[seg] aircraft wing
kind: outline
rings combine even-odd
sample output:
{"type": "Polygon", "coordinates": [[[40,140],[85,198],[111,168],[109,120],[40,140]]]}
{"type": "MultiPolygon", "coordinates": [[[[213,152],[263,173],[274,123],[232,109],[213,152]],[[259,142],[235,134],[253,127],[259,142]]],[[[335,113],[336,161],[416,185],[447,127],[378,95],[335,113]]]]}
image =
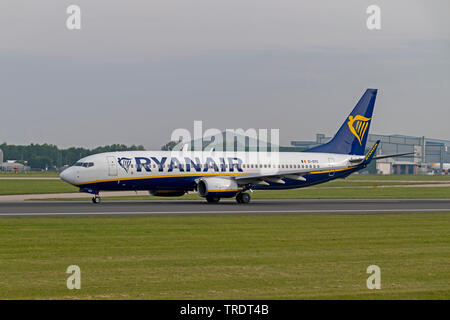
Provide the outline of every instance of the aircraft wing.
{"type": "Polygon", "coordinates": [[[306,179],[302,176],[314,173],[319,173],[336,172],[348,169],[352,169],[361,166],[366,166],[373,160],[413,154],[415,153],[406,153],[383,156],[373,157],[380,142],[379,139],[365,156],[356,156],[347,160],[354,165],[348,166],[346,162],[341,166],[333,166],[333,168],[308,168],[285,171],[269,171],[261,173],[244,175],[233,177],[239,185],[252,184],[269,185],[269,182],[285,184],[284,178],[292,179],[302,181],[306,181],[306,179]]]}
{"type": "MultiPolygon", "coordinates": [[[[268,181],[269,182],[277,183],[282,184],[286,182],[281,179],[285,178],[302,181],[307,181],[303,176],[308,174],[315,173],[323,173],[328,172],[331,170],[328,168],[303,168],[305,169],[300,169],[285,171],[271,171],[255,174],[250,174],[238,176],[234,177],[234,178],[239,185],[252,184],[269,185],[268,181]]],[[[338,171],[350,168],[347,166],[334,166],[332,171],[338,171]]]]}

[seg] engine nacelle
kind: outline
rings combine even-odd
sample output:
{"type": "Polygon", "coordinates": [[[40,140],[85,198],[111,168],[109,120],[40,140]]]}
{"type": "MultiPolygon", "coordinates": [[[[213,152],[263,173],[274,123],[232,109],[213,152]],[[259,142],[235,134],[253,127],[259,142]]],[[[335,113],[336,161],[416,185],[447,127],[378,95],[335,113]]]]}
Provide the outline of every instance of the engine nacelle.
{"type": "Polygon", "coordinates": [[[197,188],[198,194],[202,197],[209,197],[228,198],[233,197],[238,193],[239,189],[238,185],[235,180],[229,178],[223,177],[206,177],[208,178],[203,178],[199,180],[197,184],[197,188]]]}
{"type": "Polygon", "coordinates": [[[149,194],[155,196],[166,197],[170,197],[183,196],[185,193],[185,191],[181,190],[149,190],[149,194]]]}

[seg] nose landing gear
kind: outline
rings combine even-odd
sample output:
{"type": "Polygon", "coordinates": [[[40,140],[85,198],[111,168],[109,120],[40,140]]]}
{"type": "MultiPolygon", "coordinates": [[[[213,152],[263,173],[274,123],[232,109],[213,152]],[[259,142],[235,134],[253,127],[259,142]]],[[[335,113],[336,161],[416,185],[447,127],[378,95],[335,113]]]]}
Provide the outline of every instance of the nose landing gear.
{"type": "Polygon", "coordinates": [[[100,203],[101,201],[100,197],[97,193],[92,199],[92,202],[96,204],[100,203]]]}

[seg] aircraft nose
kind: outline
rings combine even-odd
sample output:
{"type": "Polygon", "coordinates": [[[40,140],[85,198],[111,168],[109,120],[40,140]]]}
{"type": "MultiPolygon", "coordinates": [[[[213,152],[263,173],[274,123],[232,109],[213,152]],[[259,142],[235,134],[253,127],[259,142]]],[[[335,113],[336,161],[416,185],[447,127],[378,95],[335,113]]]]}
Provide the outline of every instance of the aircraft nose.
{"type": "Polygon", "coordinates": [[[75,176],[73,171],[73,167],[72,169],[71,167],[66,169],[60,173],[60,178],[64,181],[70,184],[74,184],[75,182],[75,176]]]}

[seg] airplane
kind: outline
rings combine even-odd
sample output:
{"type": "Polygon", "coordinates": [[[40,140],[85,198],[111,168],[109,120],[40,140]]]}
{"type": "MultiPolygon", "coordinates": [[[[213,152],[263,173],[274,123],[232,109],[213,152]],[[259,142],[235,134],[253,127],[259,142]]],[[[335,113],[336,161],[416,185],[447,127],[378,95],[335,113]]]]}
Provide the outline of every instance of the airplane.
{"type": "Polygon", "coordinates": [[[433,171],[445,173],[445,174],[450,173],[450,163],[443,163],[442,166],[442,170],[441,172],[441,167],[440,163],[433,163],[429,165],[428,168],[433,170],[433,171]]]}
{"type": "Polygon", "coordinates": [[[236,198],[237,203],[249,203],[251,197],[247,191],[260,190],[276,190],[306,187],[345,177],[366,167],[372,160],[406,155],[410,153],[380,156],[376,157],[375,153],[380,141],[376,142],[365,155],[364,153],[378,89],[367,89],[335,135],[329,142],[309,149],[303,152],[279,152],[276,157],[267,156],[267,153],[253,152],[185,151],[135,151],[100,153],[82,158],[59,175],[62,180],[79,188],[81,192],[93,194],[92,203],[100,203],[99,191],[109,191],[126,190],[130,191],[145,190],[155,196],[181,196],[189,192],[196,192],[210,203],[217,203],[222,198],[236,198]]]}

